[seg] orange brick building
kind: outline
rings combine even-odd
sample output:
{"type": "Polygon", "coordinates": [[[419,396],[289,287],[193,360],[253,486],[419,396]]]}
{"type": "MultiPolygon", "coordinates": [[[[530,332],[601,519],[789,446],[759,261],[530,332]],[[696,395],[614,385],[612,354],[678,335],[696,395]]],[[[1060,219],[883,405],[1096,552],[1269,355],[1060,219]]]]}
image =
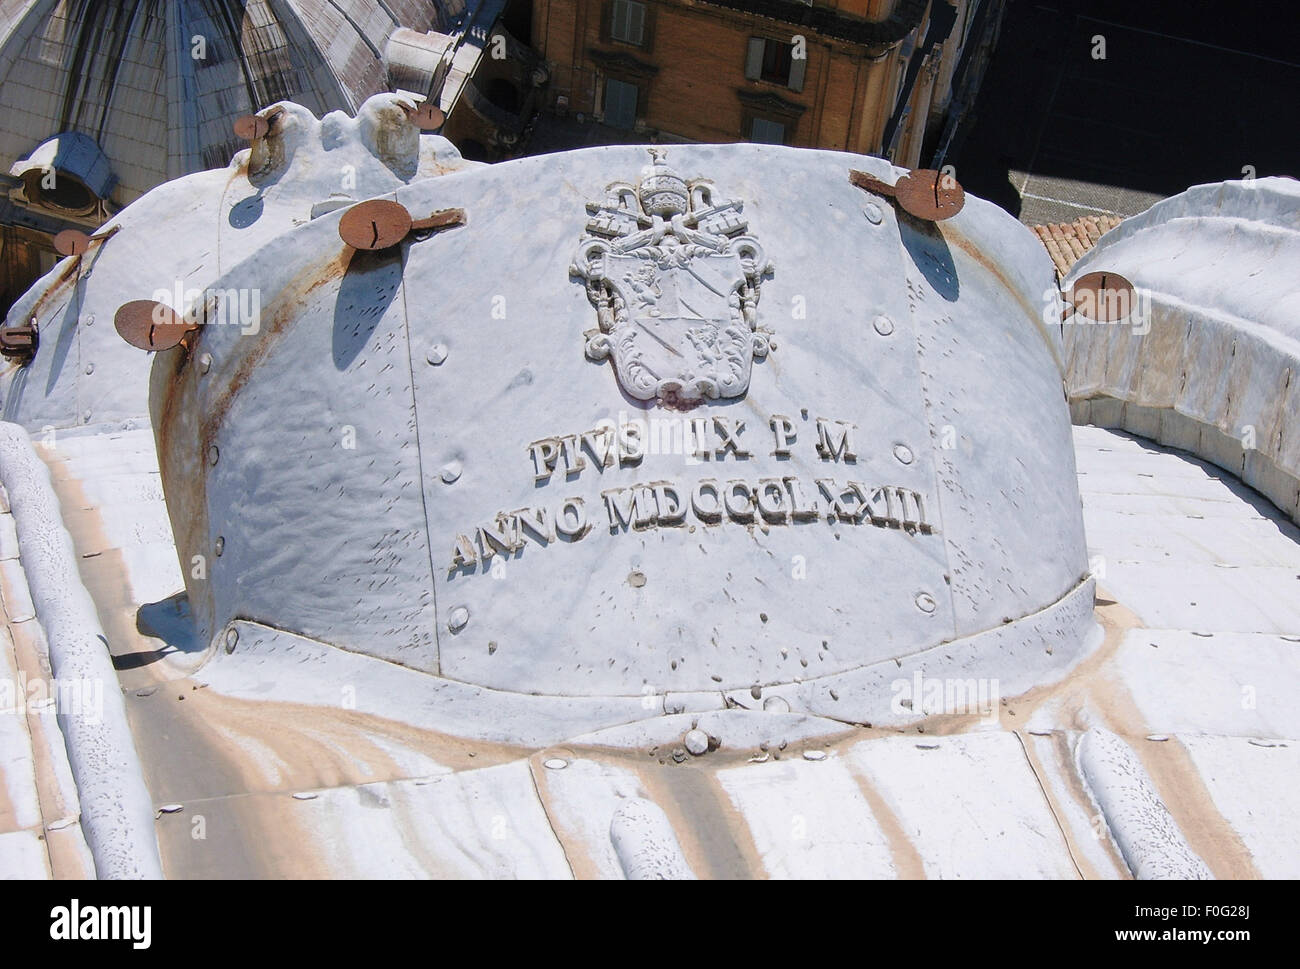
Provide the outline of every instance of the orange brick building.
{"type": "Polygon", "coordinates": [[[532,0],[532,43],[552,69],[551,104],[559,112],[577,113],[665,141],[727,142],[749,140],[886,155],[901,165],[918,166],[927,129],[933,133],[942,123],[967,44],[988,37],[988,30],[971,30],[982,8],[1001,8],[997,0],[706,0],[532,0]]]}

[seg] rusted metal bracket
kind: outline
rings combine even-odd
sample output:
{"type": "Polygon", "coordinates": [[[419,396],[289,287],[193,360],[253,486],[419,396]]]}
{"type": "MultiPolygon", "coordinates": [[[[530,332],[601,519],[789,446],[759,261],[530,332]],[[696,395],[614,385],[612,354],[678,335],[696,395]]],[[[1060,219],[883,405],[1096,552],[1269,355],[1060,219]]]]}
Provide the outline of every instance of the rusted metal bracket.
{"type": "Polygon", "coordinates": [[[0,352],[4,357],[17,360],[22,365],[29,363],[36,353],[39,345],[39,335],[35,317],[30,323],[11,327],[0,328],[0,352]]]}
{"type": "Polygon", "coordinates": [[[849,179],[852,184],[874,194],[893,199],[905,211],[917,218],[929,221],[941,221],[955,216],[964,206],[964,190],[950,174],[935,170],[914,170],[899,178],[896,184],[890,185],[862,171],[849,170],[849,179]]]}
{"type": "Polygon", "coordinates": [[[850,169],[849,174],[849,180],[855,186],[879,195],[890,198],[894,198],[894,187],[862,171],[850,169]]]}
{"type": "Polygon", "coordinates": [[[464,209],[458,208],[439,210],[422,219],[413,219],[409,211],[398,202],[386,199],[373,199],[355,204],[345,212],[339,221],[339,235],[345,243],[355,249],[373,251],[386,249],[398,244],[413,234],[417,241],[441,229],[467,224],[467,216],[464,209]]]}
{"type": "Polygon", "coordinates": [[[426,218],[412,221],[412,230],[416,232],[441,229],[466,224],[466,214],[463,208],[451,208],[436,211],[426,218]]]}

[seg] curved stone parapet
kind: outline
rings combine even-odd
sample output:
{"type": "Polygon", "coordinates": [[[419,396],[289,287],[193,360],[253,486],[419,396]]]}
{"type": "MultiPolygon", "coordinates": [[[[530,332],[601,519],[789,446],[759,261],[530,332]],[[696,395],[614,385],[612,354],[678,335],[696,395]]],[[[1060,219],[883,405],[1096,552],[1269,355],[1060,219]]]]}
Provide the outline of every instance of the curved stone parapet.
{"type": "Polygon", "coordinates": [[[1063,282],[1066,289],[1087,273],[1102,271],[1120,273],[1134,285],[1139,297],[1136,312],[1127,322],[1091,325],[1078,317],[1062,327],[1067,354],[1069,391],[1074,421],[1122,428],[1192,452],[1231,472],[1266,496],[1295,521],[1300,518],[1300,181],[1272,177],[1197,186],[1162,202],[1110,231],[1076,264],[1063,282]]]}
{"type": "Polygon", "coordinates": [[[72,702],[58,708],[58,722],[64,738],[81,808],[81,822],[99,879],[157,879],[162,877],[150,794],[146,786],[108,644],[93,599],[78,575],[76,549],[64,523],[48,470],[21,427],[0,422],[0,481],[12,509],[20,554],[36,616],[47,637],[52,676],[72,702]]]}

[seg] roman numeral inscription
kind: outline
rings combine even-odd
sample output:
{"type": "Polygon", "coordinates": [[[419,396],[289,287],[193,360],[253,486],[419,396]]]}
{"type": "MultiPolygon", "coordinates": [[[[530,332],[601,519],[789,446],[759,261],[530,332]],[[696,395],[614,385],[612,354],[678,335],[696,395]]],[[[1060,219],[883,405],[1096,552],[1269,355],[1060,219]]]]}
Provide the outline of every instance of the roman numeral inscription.
{"type": "MultiPolygon", "coordinates": [[[[718,416],[633,419],[620,415],[620,422],[608,421],[586,431],[541,439],[526,446],[529,463],[536,485],[568,484],[618,468],[639,467],[649,455],[675,454],[687,466],[718,464],[718,471],[688,482],[666,479],[640,481],[601,489],[598,495],[574,496],[504,512],[454,536],[448,572],[476,570],[497,555],[514,555],[529,546],[547,547],[557,542],[575,542],[600,529],[613,535],[650,529],[692,529],[698,526],[763,528],[823,522],[901,530],[912,535],[936,534],[924,494],[912,488],[862,481],[842,475],[822,477],[778,473],[766,476],[738,473],[754,460],[788,461],[799,444],[800,424],[785,415],[772,415],[768,423],[773,447],[764,453],[756,438],[748,439],[746,420],[718,416]]],[[[829,466],[857,465],[853,423],[817,417],[805,442],[819,461],[829,466]]]]}

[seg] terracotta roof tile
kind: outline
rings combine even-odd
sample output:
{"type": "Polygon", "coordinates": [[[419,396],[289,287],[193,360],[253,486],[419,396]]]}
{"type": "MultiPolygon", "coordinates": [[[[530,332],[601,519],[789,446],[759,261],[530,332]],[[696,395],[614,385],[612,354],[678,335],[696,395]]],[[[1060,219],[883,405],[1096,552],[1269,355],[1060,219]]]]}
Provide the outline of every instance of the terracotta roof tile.
{"type": "Polygon", "coordinates": [[[1084,216],[1071,223],[1058,223],[1033,226],[1033,230],[1043,244],[1054,264],[1059,278],[1064,277],[1077,260],[1096,244],[1099,238],[1122,221],[1120,217],[1111,215],[1084,216]]]}

